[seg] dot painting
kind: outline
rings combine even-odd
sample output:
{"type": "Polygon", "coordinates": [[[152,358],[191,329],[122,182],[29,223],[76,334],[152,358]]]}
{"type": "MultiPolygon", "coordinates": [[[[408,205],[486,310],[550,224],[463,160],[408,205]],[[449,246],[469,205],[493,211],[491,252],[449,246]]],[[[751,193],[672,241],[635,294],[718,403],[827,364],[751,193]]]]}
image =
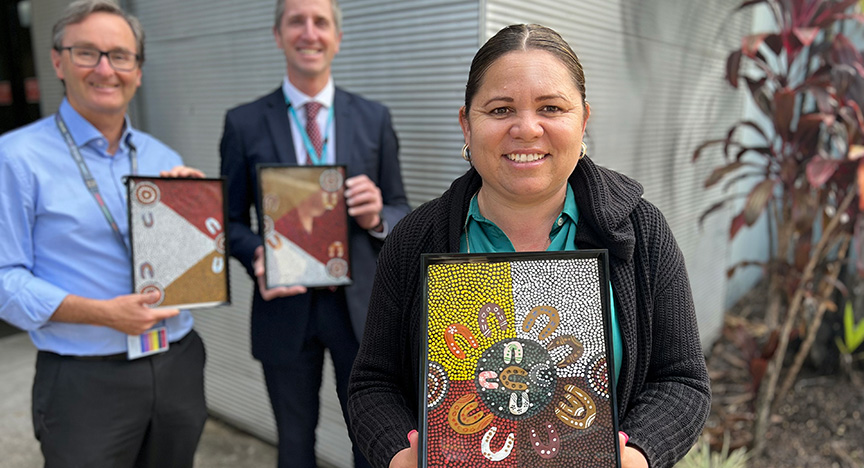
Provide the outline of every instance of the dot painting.
{"type": "Polygon", "coordinates": [[[450,257],[446,263],[433,263],[427,267],[427,366],[425,454],[420,455],[426,466],[468,467],[617,467],[615,447],[616,427],[613,422],[603,318],[605,313],[601,300],[600,265],[597,257],[539,259],[535,256],[527,260],[454,263],[450,257]]]}
{"type": "Polygon", "coordinates": [[[345,166],[293,166],[268,164],[259,166],[260,203],[263,226],[261,231],[265,262],[265,278],[267,287],[301,285],[309,287],[348,285],[352,283],[349,252],[347,208],[344,195],[345,166]]]}
{"type": "Polygon", "coordinates": [[[223,201],[223,181],[216,179],[159,178],[130,176],[127,181],[128,219],[133,265],[132,275],[134,292],[143,293],[157,291],[161,295],[153,307],[191,308],[212,307],[229,301],[227,257],[225,247],[225,227],[227,218],[223,201]]]}

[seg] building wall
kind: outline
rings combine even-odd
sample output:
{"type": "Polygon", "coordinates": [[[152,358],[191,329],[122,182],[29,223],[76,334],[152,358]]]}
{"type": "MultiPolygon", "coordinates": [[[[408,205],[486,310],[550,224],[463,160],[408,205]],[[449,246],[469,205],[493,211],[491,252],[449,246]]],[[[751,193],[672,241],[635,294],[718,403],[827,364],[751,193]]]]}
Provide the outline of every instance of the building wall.
{"type": "MultiPolygon", "coordinates": [[[[705,345],[716,336],[725,306],[728,212],[715,215],[700,230],[697,217],[721,195],[701,188],[704,180],[719,160],[716,154],[691,164],[692,152],[701,141],[720,136],[742,112],[742,94],[731,91],[723,80],[725,57],[751,25],[746,14],[731,12],[741,0],[714,0],[703,2],[656,0],[479,0],[341,0],[345,18],[342,49],[333,66],[336,84],[389,105],[400,140],[402,169],[411,204],[415,206],[440,194],[468,165],[459,156],[462,138],[457,119],[471,58],[481,44],[504,25],[533,21],[556,28],[576,50],[586,70],[588,99],[592,107],[587,141],[593,161],[636,178],[645,185],[645,197],[663,210],[686,258],[705,345]]],[[[273,1],[238,2],[229,0],[128,0],[121,3],[140,17],[147,31],[147,54],[142,87],[131,111],[134,124],[179,150],[188,164],[218,175],[218,150],[225,110],[275,89],[284,75],[284,59],[272,38],[273,1]]],[[[196,326],[208,345],[207,396],[211,412],[265,439],[275,441],[275,429],[258,363],[249,354],[249,308],[252,283],[238,263],[232,260],[232,306],[196,311],[196,326]]],[[[34,0],[33,36],[43,100],[43,115],[53,114],[63,94],[49,63],[50,28],[68,0],[34,0]]],[[[350,447],[335,397],[331,369],[326,368],[318,452],[324,463],[349,467],[350,447]]]]}
{"type": "Polygon", "coordinates": [[[570,43],[585,68],[587,95],[591,108],[587,141],[591,157],[597,163],[622,172],[640,181],[645,187],[644,197],[659,207],[666,217],[684,254],[691,281],[703,342],[707,347],[717,335],[725,308],[727,251],[728,213],[722,212],[710,217],[701,229],[697,221],[700,215],[722,196],[717,190],[703,190],[703,182],[720,161],[718,153],[708,153],[696,164],[691,163],[693,151],[703,140],[721,137],[742,112],[743,95],[733,91],[724,80],[726,54],[738,45],[751,26],[748,14],[732,12],[741,3],[735,0],[700,2],[659,0],[569,1],[549,0],[526,2],[515,0],[490,0],[485,3],[486,19],[483,35],[487,38],[505,25],[518,22],[536,22],[552,27],[570,43]]]}

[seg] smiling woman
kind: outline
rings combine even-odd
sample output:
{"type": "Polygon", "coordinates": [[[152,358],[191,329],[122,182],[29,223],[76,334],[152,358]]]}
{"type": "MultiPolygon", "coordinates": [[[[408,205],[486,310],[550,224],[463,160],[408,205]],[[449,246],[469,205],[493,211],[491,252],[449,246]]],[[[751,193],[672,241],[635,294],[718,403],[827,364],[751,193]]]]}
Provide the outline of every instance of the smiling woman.
{"type": "Polygon", "coordinates": [[[542,250],[547,247],[548,233],[534,228],[538,225],[552,226],[564,204],[568,177],[581,157],[582,138],[591,109],[583,101],[577,83],[571,78],[567,68],[548,51],[509,51],[489,66],[476,93],[460,111],[459,116],[466,143],[471,150],[471,162],[484,182],[476,197],[480,212],[504,231],[517,250],[542,250]],[[520,214],[541,213],[545,216],[525,218],[520,214]]]}
{"type": "MultiPolygon", "coordinates": [[[[408,215],[389,235],[380,255],[364,338],[353,371],[348,395],[354,437],[372,463],[380,467],[417,467],[418,403],[423,391],[418,384],[427,371],[421,366],[425,325],[422,270],[418,267],[422,253],[552,251],[598,248],[609,251],[612,335],[618,400],[622,468],[668,467],[684,455],[700,434],[710,406],[710,393],[684,260],[662,214],[643,197],[640,183],[593,163],[582,140],[590,114],[582,65],[568,44],[554,30],[538,25],[513,25],[499,31],[475,55],[469,74],[464,105],[458,114],[465,141],[463,157],[473,165],[447,192],[408,215]]],[[[542,466],[564,466],[552,457],[542,466]]],[[[511,463],[527,466],[518,454],[511,463]]]]}

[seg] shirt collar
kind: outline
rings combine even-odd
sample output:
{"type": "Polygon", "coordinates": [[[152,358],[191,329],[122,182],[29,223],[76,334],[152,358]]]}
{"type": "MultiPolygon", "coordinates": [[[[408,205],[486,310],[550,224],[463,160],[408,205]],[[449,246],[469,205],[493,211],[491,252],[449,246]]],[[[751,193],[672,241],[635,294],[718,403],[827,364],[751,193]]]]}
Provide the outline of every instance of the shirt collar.
{"type": "Polygon", "coordinates": [[[575,201],[575,195],[569,183],[565,185],[567,187],[565,199],[565,203],[559,218],[560,219],[565,216],[569,218],[574,224],[578,223],[579,214],[578,213],[578,207],[575,201]]]}
{"type": "Polygon", "coordinates": [[[291,83],[286,75],[283,80],[282,89],[287,101],[296,109],[302,108],[308,101],[313,100],[321,104],[328,109],[332,107],[335,93],[335,87],[332,75],[328,81],[324,88],[315,96],[308,96],[299,90],[291,83]]]}
{"type": "MultiPolygon", "coordinates": [[[[78,147],[83,147],[91,143],[96,140],[105,139],[101,132],[72,107],[67,98],[64,97],[61,103],[58,111],[66,125],[73,140],[78,147]]],[[[131,125],[127,114],[124,118],[124,130],[121,136],[120,143],[120,150],[127,151],[130,144],[133,140],[134,130],[131,125]]]]}
{"type": "MultiPolygon", "coordinates": [[[[556,233],[565,222],[571,221],[576,225],[578,221],[578,207],[575,201],[575,195],[569,183],[566,186],[566,191],[564,207],[558,217],[556,222],[552,227],[551,233],[556,233]]],[[[480,213],[479,206],[476,193],[471,200],[466,218],[465,225],[472,219],[479,223],[495,225],[480,213]]]]}

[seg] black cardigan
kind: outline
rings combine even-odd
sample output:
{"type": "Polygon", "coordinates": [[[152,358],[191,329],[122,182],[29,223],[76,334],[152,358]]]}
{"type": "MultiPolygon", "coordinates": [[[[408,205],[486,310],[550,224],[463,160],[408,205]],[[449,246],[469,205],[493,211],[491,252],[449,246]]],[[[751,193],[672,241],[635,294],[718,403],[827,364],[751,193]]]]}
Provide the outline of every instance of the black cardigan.
{"type": "MultiPolygon", "coordinates": [[[[699,338],[691,291],[682,255],[665,220],[657,208],[641,198],[643,188],[631,178],[598,166],[584,157],[569,178],[579,210],[576,242],[579,249],[605,248],[609,251],[610,275],[624,347],[620,377],[617,384],[620,429],[630,436],[630,444],[642,449],[652,468],[670,467],[687,452],[699,436],[709,412],[711,395],[708,376],[699,338]]],[[[422,370],[423,296],[420,253],[459,253],[459,243],[471,196],[480,188],[482,180],[473,168],[452,183],[451,188],[439,198],[426,203],[402,220],[388,237],[379,258],[364,338],[355,362],[349,386],[349,411],[356,442],[375,467],[386,467],[396,452],[408,447],[407,432],[418,427],[419,380],[422,370]]]]}

